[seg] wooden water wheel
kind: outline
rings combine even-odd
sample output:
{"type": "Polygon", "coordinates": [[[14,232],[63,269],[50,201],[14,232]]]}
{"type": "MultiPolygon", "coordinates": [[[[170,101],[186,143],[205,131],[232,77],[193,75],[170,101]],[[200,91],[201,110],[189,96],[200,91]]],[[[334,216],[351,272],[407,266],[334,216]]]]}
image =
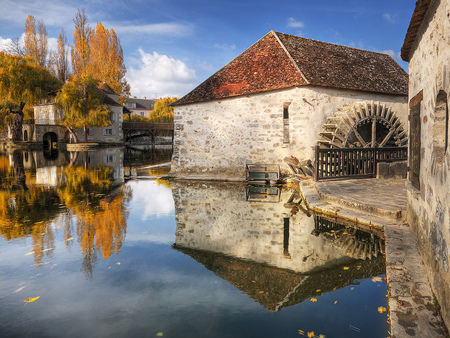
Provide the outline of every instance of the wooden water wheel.
{"type": "Polygon", "coordinates": [[[363,147],[367,148],[374,147],[400,147],[407,146],[408,141],[407,134],[400,120],[396,114],[391,108],[379,103],[372,102],[368,103],[362,103],[345,106],[341,108],[330,117],[327,118],[327,122],[323,126],[323,130],[320,134],[319,145],[325,148],[344,148],[363,147]]]}

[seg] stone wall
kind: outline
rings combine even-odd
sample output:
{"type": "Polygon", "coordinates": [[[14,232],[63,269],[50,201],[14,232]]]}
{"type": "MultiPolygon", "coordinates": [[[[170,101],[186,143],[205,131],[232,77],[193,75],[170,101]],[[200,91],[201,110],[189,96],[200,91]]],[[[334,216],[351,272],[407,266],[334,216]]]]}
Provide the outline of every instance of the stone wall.
{"type": "Polygon", "coordinates": [[[419,97],[420,107],[421,134],[420,139],[420,169],[418,189],[411,185],[408,186],[408,221],[417,234],[420,249],[434,293],[442,309],[442,314],[447,326],[450,327],[450,277],[449,264],[450,220],[450,145],[445,150],[445,140],[449,138],[448,115],[448,95],[450,91],[450,0],[442,0],[433,2],[429,11],[421,27],[416,44],[412,50],[412,57],[409,64],[410,70],[410,78],[409,95],[410,99],[419,97]]]}
{"type": "Polygon", "coordinates": [[[180,178],[196,176],[222,179],[226,178],[243,179],[245,175],[245,165],[255,163],[277,163],[281,165],[282,170],[287,172],[288,168],[283,162],[284,157],[293,155],[302,160],[315,158],[313,150],[326,119],[345,105],[367,101],[382,102],[396,112],[406,128],[407,118],[407,96],[398,96],[339,90],[310,86],[302,86],[288,89],[201,103],[176,106],[174,110],[175,136],[171,175],[180,178]],[[284,122],[285,107],[290,117],[284,122]],[[289,134],[287,138],[283,130],[285,126],[289,134]]]}

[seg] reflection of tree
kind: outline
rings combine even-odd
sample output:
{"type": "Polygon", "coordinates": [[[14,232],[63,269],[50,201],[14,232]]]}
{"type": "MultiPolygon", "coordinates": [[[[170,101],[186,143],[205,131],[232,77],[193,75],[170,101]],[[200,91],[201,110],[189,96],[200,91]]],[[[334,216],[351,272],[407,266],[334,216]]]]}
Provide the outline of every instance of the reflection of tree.
{"type": "MultiPolygon", "coordinates": [[[[101,166],[93,168],[85,167],[71,167],[65,169],[66,183],[60,188],[59,195],[62,202],[77,219],[76,231],[83,254],[83,269],[88,277],[92,278],[93,268],[97,260],[97,253],[101,253],[106,260],[113,253],[118,253],[122,245],[126,232],[126,219],[125,206],[131,197],[129,190],[123,186],[118,193],[113,184],[113,168],[101,166]]],[[[71,229],[66,227],[65,234],[66,240],[70,237],[71,229]]],[[[67,227],[71,227],[71,222],[65,222],[67,227]]]]}
{"type": "Polygon", "coordinates": [[[13,154],[13,168],[10,167],[8,158],[0,156],[0,181],[1,185],[0,196],[0,234],[7,240],[23,237],[31,235],[34,249],[36,264],[40,263],[46,250],[53,248],[54,237],[52,228],[48,226],[59,213],[59,199],[55,189],[26,184],[27,178],[23,164],[23,153],[16,150],[13,154]]]}
{"type": "Polygon", "coordinates": [[[102,200],[97,208],[88,210],[81,213],[76,213],[77,217],[77,235],[84,256],[83,263],[83,269],[88,277],[92,277],[93,267],[97,260],[97,253],[101,253],[104,259],[109,258],[111,254],[119,252],[125,238],[126,232],[126,213],[125,209],[130,197],[128,187],[123,186],[119,194],[110,201],[106,200],[102,200]]]}
{"type": "Polygon", "coordinates": [[[0,234],[8,241],[17,238],[31,236],[35,261],[37,265],[41,263],[45,253],[51,254],[54,245],[53,220],[58,217],[63,226],[66,246],[70,248],[73,242],[72,237],[76,222],[76,231],[83,254],[83,269],[89,277],[92,277],[92,271],[97,259],[97,254],[101,254],[106,260],[113,253],[118,253],[123,243],[126,232],[126,205],[131,198],[130,188],[113,185],[113,169],[108,167],[99,167],[91,168],[71,166],[64,171],[65,177],[64,184],[58,188],[38,186],[30,183],[30,176],[23,168],[23,155],[20,162],[21,153],[13,153],[14,167],[10,166],[8,157],[0,156],[0,234]],[[60,207],[64,205],[66,209],[60,207]]]}

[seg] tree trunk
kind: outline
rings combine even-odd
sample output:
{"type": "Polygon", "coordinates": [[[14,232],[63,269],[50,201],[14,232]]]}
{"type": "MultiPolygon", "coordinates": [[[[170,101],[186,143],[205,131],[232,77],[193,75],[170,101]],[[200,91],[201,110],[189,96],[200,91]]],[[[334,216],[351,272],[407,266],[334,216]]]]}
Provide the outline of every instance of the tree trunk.
{"type": "Polygon", "coordinates": [[[87,130],[86,126],[83,126],[84,134],[85,138],[85,142],[86,144],[88,140],[87,139],[87,130]]]}
{"type": "Polygon", "coordinates": [[[76,134],[73,130],[72,128],[66,127],[69,132],[72,136],[75,143],[76,143],[80,142],[78,140],[78,138],[76,134]]]}
{"type": "Polygon", "coordinates": [[[12,137],[13,142],[20,141],[24,140],[23,139],[22,127],[24,114],[22,110],[13,112],[14,113],[13,122],[11,127],[12,137]]]}

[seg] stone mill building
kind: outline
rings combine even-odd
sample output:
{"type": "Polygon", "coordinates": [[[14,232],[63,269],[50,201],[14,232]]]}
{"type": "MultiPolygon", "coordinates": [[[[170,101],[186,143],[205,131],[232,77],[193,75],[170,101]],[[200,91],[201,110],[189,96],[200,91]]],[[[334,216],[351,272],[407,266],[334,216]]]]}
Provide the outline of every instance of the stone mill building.
{"type": "Polygon", "coordinates": [[[289,170],[282,160],[292,155],[301,160],[314,159],[314,146],[339,148],[350,147],[407,146],[407,113],[408,75],[390,56],[386,55],[308,39],[271,31],[217,72],[174,104],[175,140],[171,176],[181,178],[200,177],[210,179],[244,180],[246,164],[265,163],[280,164],[282,171],[289,170]]]}

